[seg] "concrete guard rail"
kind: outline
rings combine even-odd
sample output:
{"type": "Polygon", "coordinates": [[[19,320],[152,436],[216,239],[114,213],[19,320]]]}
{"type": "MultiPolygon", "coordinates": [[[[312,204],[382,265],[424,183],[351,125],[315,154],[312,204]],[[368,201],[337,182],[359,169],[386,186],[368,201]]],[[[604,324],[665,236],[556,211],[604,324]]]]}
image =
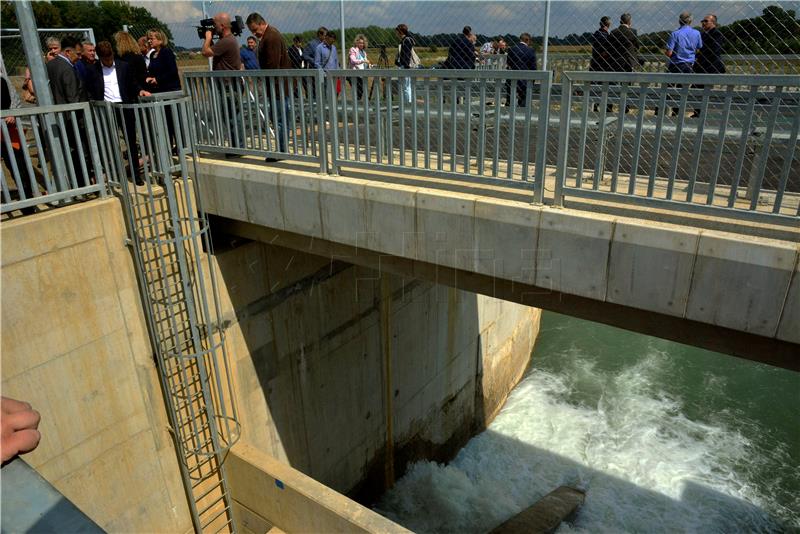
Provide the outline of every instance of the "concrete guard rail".
{"type": "Polygon", "coordinates": [[[16,187],[16,196],[12,196],[5,167],[0,165],[0,174],[2,189],[1,213],[29,209],[42,204],[52,204],[57,205],[95,194],[102,196],[106,195],[105,177],[98,153],[96,132],[89,103],[2,110],[2,119],[14,118],[13,125],[0,120],[0,137],[6,166],[11,170],[10,182],[16,187]]]}

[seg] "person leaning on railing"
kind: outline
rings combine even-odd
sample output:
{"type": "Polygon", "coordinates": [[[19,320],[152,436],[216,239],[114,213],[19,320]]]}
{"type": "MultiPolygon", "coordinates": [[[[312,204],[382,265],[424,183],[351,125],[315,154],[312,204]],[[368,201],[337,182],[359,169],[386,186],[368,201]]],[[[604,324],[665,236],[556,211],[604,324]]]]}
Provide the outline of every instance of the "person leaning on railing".
{"type": "MultiPolygon", "coordinates": [[[[247,16],[246,23],[249,30],[259,41],[258,54],[259,66],[263,69],[291,69],[291,64],[285,42],[280,32],[266,21],[260,14],[254,12],[247,16]]],[[[286,152],[286,138],[288,134],[288,125],[284,123],[284,115],[289,118],[289,102],[285,99],[281,103],[280,94],[275,84],[269,83],[270,90],[274,92],[275,102],[284,110],[275,110],[276,122],[275,126],[278,152],[286,152]]],[[[267,157],[265,161],[270,162],[278,161],[278,158],[267,157]]],[[[273,114],[268,111],[267,116],[272,118],[273,114]]],[[[288,95],[288,91],[284,94],[288,95]]]]}

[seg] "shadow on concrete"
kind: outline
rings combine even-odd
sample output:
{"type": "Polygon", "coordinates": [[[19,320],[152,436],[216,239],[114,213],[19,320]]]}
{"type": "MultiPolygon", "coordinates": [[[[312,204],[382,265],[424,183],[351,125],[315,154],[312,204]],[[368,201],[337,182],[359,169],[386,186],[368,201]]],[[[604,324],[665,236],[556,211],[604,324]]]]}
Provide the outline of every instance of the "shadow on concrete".
{"type": "Polygon", "coordinates": [[[230,357],[237,362],[235,379],[244,440],[321,482],[364,503],[372,503],[384,490],[390,478],[402,476],[408,463],[421,459],[448,460],[476,433],[483,429],[483,399],[478,378],[481,346],[476,295],[460,292],[455,302],[447,296],[455,290],[414,281],[387,274],[392,303],[389,323],[392,375],[391,392],[387,395],[385,379],[384,332],[381,321],[381,273],[348,263],[345,258],[328,258],[219,234],[215,236],[215,253],[221,275],[221,293],[228,293],[234,314],[223,319],[233,332],[241,331],[241,344],[232,346],[230,357]],[[387,405],[391,403],[393,447],[387,447],[387,405]],[[395,459],[390,465],[387,454],[395,459]]]}

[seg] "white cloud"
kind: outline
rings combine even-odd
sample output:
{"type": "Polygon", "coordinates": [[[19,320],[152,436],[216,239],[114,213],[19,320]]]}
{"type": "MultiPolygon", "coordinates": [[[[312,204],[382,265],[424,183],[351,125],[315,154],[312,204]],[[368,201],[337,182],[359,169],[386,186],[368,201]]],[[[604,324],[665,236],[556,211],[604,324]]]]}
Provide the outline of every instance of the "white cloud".
{"type": "Polygon", "coordinates": [[[158,1],[134,0],[129,3],[134,6],[143,7],[149,10],[152,15],[167,24],[184,22],[188,20],[198,20],[202,18],[202,10],[195,5],[195,3],[186,0],[180,1],[158,1]]]}

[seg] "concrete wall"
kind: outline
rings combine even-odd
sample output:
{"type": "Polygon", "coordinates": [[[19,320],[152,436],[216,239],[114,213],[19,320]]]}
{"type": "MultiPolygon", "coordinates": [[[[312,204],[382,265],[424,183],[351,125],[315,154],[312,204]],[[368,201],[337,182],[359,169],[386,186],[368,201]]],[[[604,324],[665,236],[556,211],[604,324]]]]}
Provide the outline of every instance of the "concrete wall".
{"type": "Polygon", "coordinates": [[[276,527],[281,532],[360,533],[410,533],[407,529],[358,504],[307,476],[253,447],[242,444],[236,446],[229,457],[227,473],[230,481],[234,500],[234,515],[239,529],[246,534],[263,534],[275,532],[276,527]]]}
{"type": "Polygon", "coordinates": [[[494,416],[526,368],[538,330],[539,310],[429,283],[404,279],[340,261],[255,242],[215,253],[222,303],[243,431],[242,442],[275,457],[332,488],[367,502],[381,493],[387,474],[387,462],[399,475],[409,461],[421,458],[449,459],[462,444],[494,416]]]}
{"type": "Polygon", "coordinates": [[[108,198],[2,223],[0,234],[2,245],[2,395],[29,401],[41,414],[41,444],[24,459],[98,524],[108,531],[184,532],[192,528],[151,351],[141,307],[131,256],[124,244],[125,231],[119,202],[108,198]]]}
{"type": "Polygon", "coordinates": [[[454,269],[479,276],[491,295],[501,283],[514,287],[518,301],[671,339],[791,368],[800,368],[796,347],[800,340],[800,299],[787,298],[796,295],[799,249],[798,242],[744,236],[719,231],[546,206],[431,187],[403,185],[362,178],[320,175],[291,169],[280,170],[255,164],[200,160],[200,188],[207,211],[220,216],[347,247],[354,255],[365,249],[381,256],[380,260],[409,262],[414,273],[439,269],[454,269]],[[570,298],[581,306],[570,309],[562,304],[570,298]]]}

